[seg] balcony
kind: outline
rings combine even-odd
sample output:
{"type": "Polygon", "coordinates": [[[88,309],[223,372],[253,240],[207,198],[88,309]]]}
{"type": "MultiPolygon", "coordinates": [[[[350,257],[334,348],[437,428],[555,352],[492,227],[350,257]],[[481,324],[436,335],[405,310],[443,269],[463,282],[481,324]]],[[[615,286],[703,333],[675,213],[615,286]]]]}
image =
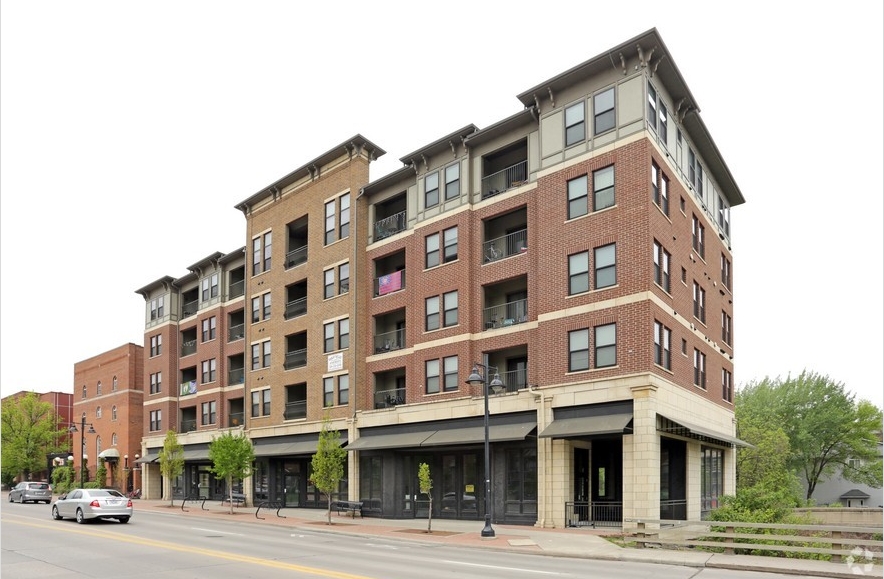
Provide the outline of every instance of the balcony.
{"type": "Polygon", "coordinates": [[[287,270],[297,266],[306,262],[308,258],[308,241],[309,235],[308,220],[308,216],[303,216],[286,225],[286,252],[284,262],[284,268],[287,270]]]}
{"type": "Polygon", "coordinates": [[[228,331],[228,341],[230,342],[242,339],[244,338],[244,332],[245,324],[238,324],[238,325],[230,327],[228,331]]]}
{"type": "Polygon", "coordinates": [[[287,370],[306,366],[307,362],[307,348],[302,348],[304,349],[286,352],[285,356],[284,367],[287,370]]]}
{"type": "Polygon", "coordinates": [[[517,163],[487,176],[482,179],[481,189],[482,193],[482,199],[489,198],[519,186],[527,182],[527,160],[517,163]]]}
{"type": "Polygon", "coordinates": [[[488,241],[483,244],[484,263],[489,263],[520,254],[526,253],[528,249],[527,242],[527,229],[522,229],[488,241]]]}
{"type": "Polygon", "coordinates": [[[394,407],[398,405],[405,404],[406,398],[406,393],[404,388],[393,388],[395,389],[376,390],[374,396],[374,408],[377,409],[394,407]]]}
{"type": "Polygon", "coordinates": [[[195,418],[182,419],[180,424],[179,431],[181,433],[185,433],[192,432],[197,430],[197,422],[195,418]]]}
{"type": "Polygon", "coordinates": [[[231,428],[242,426],[244,425],[244,412],[240,411],[241,412],[230,413],[228,417],[228,427],[231,428]]]}
{"type": "Polygon", "coordinates": [[[182,357],[190,355],[195,353],[197,349],[197,342],[195,338],[191,340],[187,340],[182,343],[181,354],[182,357]]]}
{"type": "Polygon", "coordinates": [[[284,319],[290,319],[304,315],[307,313],[307,297],[303,297],[286,303],[284,315],[284,319]]]}
{"type": "Polygon", "coordinates": [[[228,373],[228,385],[233,385],[244,384],[244,368],[239,368],[237,369],[231,369],[228,373]]]}
{"type": "Polygon", "coordinates": [[[304,401],[289,402],[285,404],[284,415],[284,420],[303,419],[307,418],[307,403],[304,399],[304,401]]]}
{"type": "Polygon", "coordinates": [[[528,321],[527,308],[527,298],[485,308],[483,311],[483,319],[486,330],[512,326],[527,322],[528,321]]]}
{"type": "Polygon", "coordinates": [[[288,252],[285,257],[285,269],[290,269],[306,262],[308,257],[308,245],[304,245],[288,252]]]}
{"type": "Polygon", "coordinates": [[[404,290],[406,286],[406,282],[405,269],[401,269],[378,277],[374,279],[374,297],[377,297],[404,290]]]}
{"type": "Polygon", "coordinates": [[[229,298],[233,299],[244,295],[245,283],[244,279],[239,281],[231,282],[229,290],[229,298]]]}
{"type": "Polygon", "coordinates": [[[406,229],[407,225],[407,213],[405,210],[381,219],[377,220],[374,225],[374,240],[378,241],[396,234],[406,229]]]}
{"type": "Polygon", "coordinates": [[[384,353],[401,349],[405,347],[405,330],[404,328],[378,334],[373,337],[375,354],[384,353]]]}
{"type": "Polygon", "coordinates": [[[198,310],[198,299],[193,299],[192,301],[188,301],[183,304],[182,309],[182,318],[186,318],[196,314],[198,310]]]}

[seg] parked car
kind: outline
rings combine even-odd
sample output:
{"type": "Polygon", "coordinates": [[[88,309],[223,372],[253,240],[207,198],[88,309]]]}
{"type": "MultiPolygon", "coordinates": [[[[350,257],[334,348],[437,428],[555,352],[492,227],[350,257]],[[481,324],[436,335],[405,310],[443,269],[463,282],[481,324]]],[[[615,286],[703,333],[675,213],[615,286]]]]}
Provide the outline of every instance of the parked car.
{"type": "Polygon", "coordinates": [[[32,502],[36,503],[43,502],[50,504],[52,497],[52,493],[50,485],[45,482],[20,482],[9,492],[8,499],[9,502],[20,502],[18,503],[32,502]]]}
{"type": "Polygon", "coordinates": [[[133,501],[115,489],[74,489],[60,496],[52,505],[52,517],[56,520],[61,520],[65,518],[73,518],[81,524],[94,519],[115,519],[122,523],[128,523],[133,513],[133,501]]]}

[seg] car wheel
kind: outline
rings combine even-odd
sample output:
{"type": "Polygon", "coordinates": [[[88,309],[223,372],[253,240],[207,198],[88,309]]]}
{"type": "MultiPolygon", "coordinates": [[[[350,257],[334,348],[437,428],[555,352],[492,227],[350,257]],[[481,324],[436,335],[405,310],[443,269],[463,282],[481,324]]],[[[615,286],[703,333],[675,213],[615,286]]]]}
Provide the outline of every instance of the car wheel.
{"type": "Polygon", "coordinates": [[[10,494],[8,498],[8,502],[13,503],[14,501],[14,499],[12,495],[10,494]]]}
{"type": "Polygon", "coordinates": [[[131,517],[125,516],[121,517],[118,518],[119,522],[124,524],[129,522],[130,518],[131,517]]]}
{"type": "Polygon", "coordinates": [[[23,495],[20,495],[18,501],[19,504],[24,504],[25,502],[23,498],[23,495]]]}
{"type": "Polygon", "coordinates": [[[53,506],[52,509],[52,516],[54,520],[60,520],[63,518],[62,517],[59,512],[57,506],[53,506]]]}
{"type": "Polygon", "coordinates": [[[83,513],[82,509],[78,508],[76,512],[76,521],[78,524],[82,524],[86,523],[86,520],[83,513]]]}

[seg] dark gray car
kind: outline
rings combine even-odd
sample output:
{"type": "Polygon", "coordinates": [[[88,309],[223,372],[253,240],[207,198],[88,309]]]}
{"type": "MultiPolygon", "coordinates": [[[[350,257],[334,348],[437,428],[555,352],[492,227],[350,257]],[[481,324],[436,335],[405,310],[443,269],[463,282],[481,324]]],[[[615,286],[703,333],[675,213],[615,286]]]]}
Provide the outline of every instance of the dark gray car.
{"type": "Polygon", "coordinates": [[[8,497],[8,502],[20,502],[18,503],[32,502],[36,503],[43,502],[50,504],[52,497],[51,486],[45,482],[21,482],[10,491],[8,497]]]}

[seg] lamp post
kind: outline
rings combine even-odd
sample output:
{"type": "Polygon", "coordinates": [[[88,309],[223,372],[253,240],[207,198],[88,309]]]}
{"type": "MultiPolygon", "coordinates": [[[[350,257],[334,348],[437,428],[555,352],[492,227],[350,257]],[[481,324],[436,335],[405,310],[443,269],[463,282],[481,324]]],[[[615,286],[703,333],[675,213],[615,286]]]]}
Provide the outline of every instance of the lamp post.
{"type": "Polygon", "coordinates": [[[475,362],[472,371],[465,383],[474,386],[483,385],[484,395],[484,463],[485,485],[485,525],[481,532],[481,536],[485,538],[495,538],[495,532],[491,525],[492,513],[490,478],[490,471],[491,467],[490,458],[489,427],[489,388],[493,388],[496,392],[503,384],[499,377],[498,368],[488,366],[475,362]],[[488,373],[494,370],[494,377],[489,385],[487,381],[488,373]],[[484,375],[480,375],[478,371],[479,366],[485,370],[484,375]]]}
{"type": "MultiPolygon", "coordinates": [[[[88,434],[97,434],[92,424],[86,422],[86,418],[84,413],[81,420],[79,432],[81,433],[81,463],[80,484],[81,488],[85,487],[85,442],[86,426],[89,426],[88,434]]],[[[76,424],[71,424],[68,432],[75,433],[78,431],[76,424]]]]}

